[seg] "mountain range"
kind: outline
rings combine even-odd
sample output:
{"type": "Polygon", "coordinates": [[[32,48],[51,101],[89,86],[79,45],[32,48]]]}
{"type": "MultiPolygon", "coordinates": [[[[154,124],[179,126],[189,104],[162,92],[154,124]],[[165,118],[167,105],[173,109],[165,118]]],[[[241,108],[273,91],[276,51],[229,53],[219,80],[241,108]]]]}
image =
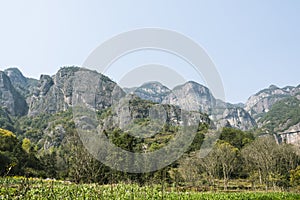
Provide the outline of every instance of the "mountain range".
{"type": "MultiPolygon", "coordinates": [[[[300,127],[299,109],[300,103],[300,85],[295,87],[289,86],[282,88],[272,85],[268,88],[264,89],[253,95],[243,104],[233,104],[216,99],[207,87],[192,81],[187,82],[172,89],[170,89],[158,82],[148,82],[138,87],[130,88],[122,88],[105,75],[84,68],[76,67],[63,67],[54,75],[41,75],[39,80],[24,77],[19,68],[10,68],[0,72],[0,105],[5,115],[13,117],[35,117],[41,114],[49,114],[53,115],[73,107],[73,103],[81,96],[80,90],[91,90],[82,86],[94,84],[94,95],[85,99],[84,103],[91,107],[95,107],[99,112],[110,108],[113,104],[130,95],[132,99],[139,99],[139,105],[141,108],[149,102],[161,105],[168,105],[172,107],[169,111],[169,115],[176,116],[176,108],[188,111],[198,112],[207,115],[208,119],[212,121],[212,126],[216,128],[225,127],[232,127],[247,131],[254,130],[259,134],[270,133],[279,135],[285,133],[298,131],[300,127]],[[73,87],[77,84],[76,88],[73,87]]],[[[135,119],[144,113],[150,112],[139,108],[135,110],[135,119]]],[[[298,133],[291,141],[298,141],[298,133]]]]}

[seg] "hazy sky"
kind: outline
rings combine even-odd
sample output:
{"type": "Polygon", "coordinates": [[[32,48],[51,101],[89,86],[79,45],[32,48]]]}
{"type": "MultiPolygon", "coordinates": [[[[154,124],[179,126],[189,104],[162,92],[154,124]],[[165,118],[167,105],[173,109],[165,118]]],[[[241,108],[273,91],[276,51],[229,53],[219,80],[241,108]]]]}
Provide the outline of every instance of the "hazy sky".
{"type": "MultiPolygon", "coordinates": [[[[112,1],[88,0],[29,0],[11,1],[0,0],[0,70],[17,65],[26,76],[37,78],[42,74],[54,74],[61,66],[70,65],[81,65],[92,51],[99,45],[111,37],[122,32],[145,27],[155,27],[173,30],[188,36],[205,49],[215,64],[223,81],[227,100],[231,102],[244,102],[253,93],[272,84],[280,86],[292,85],[297,86],[300,82],[300,1],[294,0],[285,1],[273,0],[268,1],[254,0],[199,1],[151,0],[138,0],[134,1],[126,0],[112,1]]],[[[155,63],[169,60],[168,56],[151,53],[147,56],[144,52],[122,62],[116,67],[130,66],[135,59],[140,60],[140,64],[149,63],[151,58],[155,59],[155,63]]],[[[187,80],[196,78],[185,74],[187,80]]],[[[118,81],[117,75],[113,80],[118,81]]]]}

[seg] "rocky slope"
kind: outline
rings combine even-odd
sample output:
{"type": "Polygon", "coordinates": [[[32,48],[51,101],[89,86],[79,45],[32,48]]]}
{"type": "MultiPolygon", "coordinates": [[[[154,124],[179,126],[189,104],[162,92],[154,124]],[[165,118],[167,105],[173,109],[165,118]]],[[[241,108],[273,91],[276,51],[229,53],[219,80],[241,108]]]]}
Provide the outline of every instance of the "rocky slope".
{"type": "Polygon", "coordinates": [[[278,144],[279,143],[285,143],[292,144],[296,145],[300,147],[300,122],[290,127],[286,130],[283,132],[276,134],[274,134],[275,138],[278,144]]]}
{"type": "Polygon", "coordinates": [[[245,105],[245,109],[255,118],[258,126],[257,133],[260,134],[273,134],[276,139],[278,143],[285,142],[300,145],[300,131],[299,127],[300,121],[300,85],[296,87],[289,86],[282,88],[272,85],[270,87],[263,90],[254,95],[249,98],[245,105]]]}
{"type": "Polygon", "coordinates": [[[182,85],[177,86],[172,90],[163,90],[160,88],[167,88],[162,86],[162,84],[154,83],[149,83],[145,84],[140,88],[136,88],[130,91],[134,93],[143,99],[153,101],[164,104],[176,105],[185,110],[190,111],[198,111],[203,113],[207,113],[215,123],[216,126],[219,127],[228,126],[238,128],[243,130],[247,130],[252,128],[256,126],[256,124],[252,117],[242,108],[238,106],[223,102],[214,98],[212,94],[208,88],[197,83],[192,81],[190,81],[182,85]],[[144,89],[146,84],[147,88],[148,89],[144,89]],[[142,96],[140,91],[143,91],[142,96]],[[157,87],[158,84],[161,87],[157,87]]]}
{"type": "Polygon", "coordinates": [[[139,87],[129,88],[124,88],[124,90],[127,94],[128,93],[134,94],[143,99],[153,101],[151,102],[161,103],[166,96],[170,94],[171,90],[165,86],[158,82],[147,82],[149,83],[144,83],[143,85],[139,87]]]}
{"type": "Polygon", "coordinates": [[[267,113],[258,120],[258,124],[261,129],[265,131],[265,132],[276,133],[284,132],[290,129],[291,127],[300,122],[300,95],[298,98],[293,96],[289,97],[287,97],[275,103],[267,113]]]}
{"type": "Polygon", "coordinates": [[[284,142],[294,144],[300,146],[300,96],[295,96],[288,97],[275,103],[272,107],[269,112],[264,115],[258,122],[260,129],[263,132],[272,133],[276,138],[278,143],[284,142]]]}
{"type": "Polygon", "coordinates": [[[41,113],[55,113],[66,110],[72,106],[74,100],[74,96],[78,95],[78,91],[74,93],[75,90],[82,89],[85,94],[85,98],[86,103],[93,107],[97,109],[102,109],[108,107],[112,104],[112,96],[114,92],[118,96],[123,96],[126,94],[115,83],[105,76],[99,73],[82,68],[76,67],[64,67],[59,70],[55,75],[51,77],[47,75],[41,75],[38,85],[34,90],[32,94],[31,98],[29,102],[29,110],[28,115],[31,116],[37,115],[41,113]],[[93,91],[89,91],[92,87],[95,91],[93,95],[93,91]],[[77,83],[77,88],[74,88],[77,83]],[[87,96],[90,94],[90,97],[87,96]]]}
{"type": "Polygon", "coordinates": [[[37,86],[38,82],[38,80],[30,78],[26,78],[18,68],[9,68],[5,70],[4,71],[4,72],[9,78],[11,82],[14,87],[22,96],[26,97],[30,96],[31,92],[33,89],[33,88],[37,86]]]}
{"type": "Polygon", "coordinates": [[[1,107],[5,109],[8,113],[12,115],[17,116],[25,115],[27,112],[28,108],[25,99],[13,86],[10,79],[6,74],[5,72],[0,71],[0,103],[1,107]]]}
{"type": "Polygon", "coordinates": [[[248,100],[245,105],[245,110],[249,112],[251,116],[252,116],[257,120],[271,109],[272,106],[277,102],[287,97],[294,96],[296,96],[300,94],[300,85],[296,87],[289,86],[282,88],[276,87],[278,86],[271,85],[270,87],[260,91],[254,95],[251,96],[248,100]]]}
{"type": "Polygon", "coordinates": [[[238,106],[228,103],[217,101],[218,102],[214,112],[217,114],[212,114],[212,118],[217,121],[218,127],[230,127],[237,128],[243,130],[249,130],[257,127],[256,121],[255,121],[249,113],[242,108],[238,106]]]}
{"type": "Polygon", "coordinates": [[[182,85],[180,85],[174,88],[171,93],[164,98],[162,102],[164,104],[168,104],[177,105],[181,107],[183,109],[190,111],[199,111],[203,113],[211,113],[211,109],[213,109],[216,105],[216,100],[211,93],[208,88],[205,87],[195,82],[191,81],[188,82],[182,85]]]}

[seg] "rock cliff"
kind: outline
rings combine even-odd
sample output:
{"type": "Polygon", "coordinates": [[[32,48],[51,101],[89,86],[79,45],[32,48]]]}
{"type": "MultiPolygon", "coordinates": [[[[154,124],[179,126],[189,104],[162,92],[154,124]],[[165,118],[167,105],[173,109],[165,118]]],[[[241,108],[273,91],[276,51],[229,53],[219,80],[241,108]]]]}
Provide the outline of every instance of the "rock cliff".
{"type": "Polygon", "coordinates": [[[17,116],[25,115],[27,112],[28,108],[25,99],[13,86],[11,82],[9,77],[7,76],[5,72],[0,71],[0,104],[3,109],[7,110],[8,113],[12,115],[17,116]]]}

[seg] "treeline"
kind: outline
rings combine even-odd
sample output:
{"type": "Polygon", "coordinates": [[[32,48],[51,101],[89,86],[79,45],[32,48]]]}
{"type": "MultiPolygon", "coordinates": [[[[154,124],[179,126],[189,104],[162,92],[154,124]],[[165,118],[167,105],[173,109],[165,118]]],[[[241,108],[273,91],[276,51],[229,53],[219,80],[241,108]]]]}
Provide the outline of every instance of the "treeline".
{"type": "MultiPolygon", "coordinates": [[[[230,128],[223,128],[219,139],[207,156],[201,158],[198,152],[209,129],[208,124],[201,124],[191,146],[182,158],[165,168],[155,172],[142,174],[132,174],[111,169],[97,160],[86,150],[76,132],[71,114],[63,113],[59,119],[55,116],[56,120],[50,127],[55,128],[57,124],[63,124],[63,130],[60,135],[53,138],[43,136],[41,129],[49,128],[49,116],[42,116],[33,120],[28,118],[20,120],[19,128],[15,128],[17,135],[5,129],[0,129],[0,176],[12,176],[16,175],[67,180],[79,183],[89,183],[110,184],[122,182],[128,183],[149,184],[155,183],[160,184],[165,183],[180,187],[193,187],[211,189],[230,188],[230,180],[242,180],[251,184],[251,188],[256,189],[266,188],[284,189],[300,186],[300,158],[295,146],[284,144],[278,145],[272,136],[254,138],[252,133],[230,128]],[[25,131],[18,132],[21,129],[25,131]]],[[[118,129],[113,130],[107,134],[114,144],[129,151],[141,152],[147,143],[149,151],[154,151],[167,143],[176,131],[176,127],[165,127],[157,137],[146,140],[136,138],[118,129]]]]}
{"type": "Polygon", "coordinates": [[[220,139],[208,155],[203,158],[199,158],[196,153],[192,153],[180,160],[179,170],[184,181],[194,186],[204,184],[214,187],[221,188],[220,181],[225,191],[228,189],[230,179],[246,180],[246,182],[251,183],[250,189],[262,189],[263,186],[266,190],[271,189],[286,189],[295,186],[299,186],[300,170],[299,166],[300,162],[299,151],[298,147],[288,144],[282,144],[278,145],[275,141],[273,136],[262,136],[254,139],[253,134],[230,128],[223,128],[223,129],[220,139]]]}

